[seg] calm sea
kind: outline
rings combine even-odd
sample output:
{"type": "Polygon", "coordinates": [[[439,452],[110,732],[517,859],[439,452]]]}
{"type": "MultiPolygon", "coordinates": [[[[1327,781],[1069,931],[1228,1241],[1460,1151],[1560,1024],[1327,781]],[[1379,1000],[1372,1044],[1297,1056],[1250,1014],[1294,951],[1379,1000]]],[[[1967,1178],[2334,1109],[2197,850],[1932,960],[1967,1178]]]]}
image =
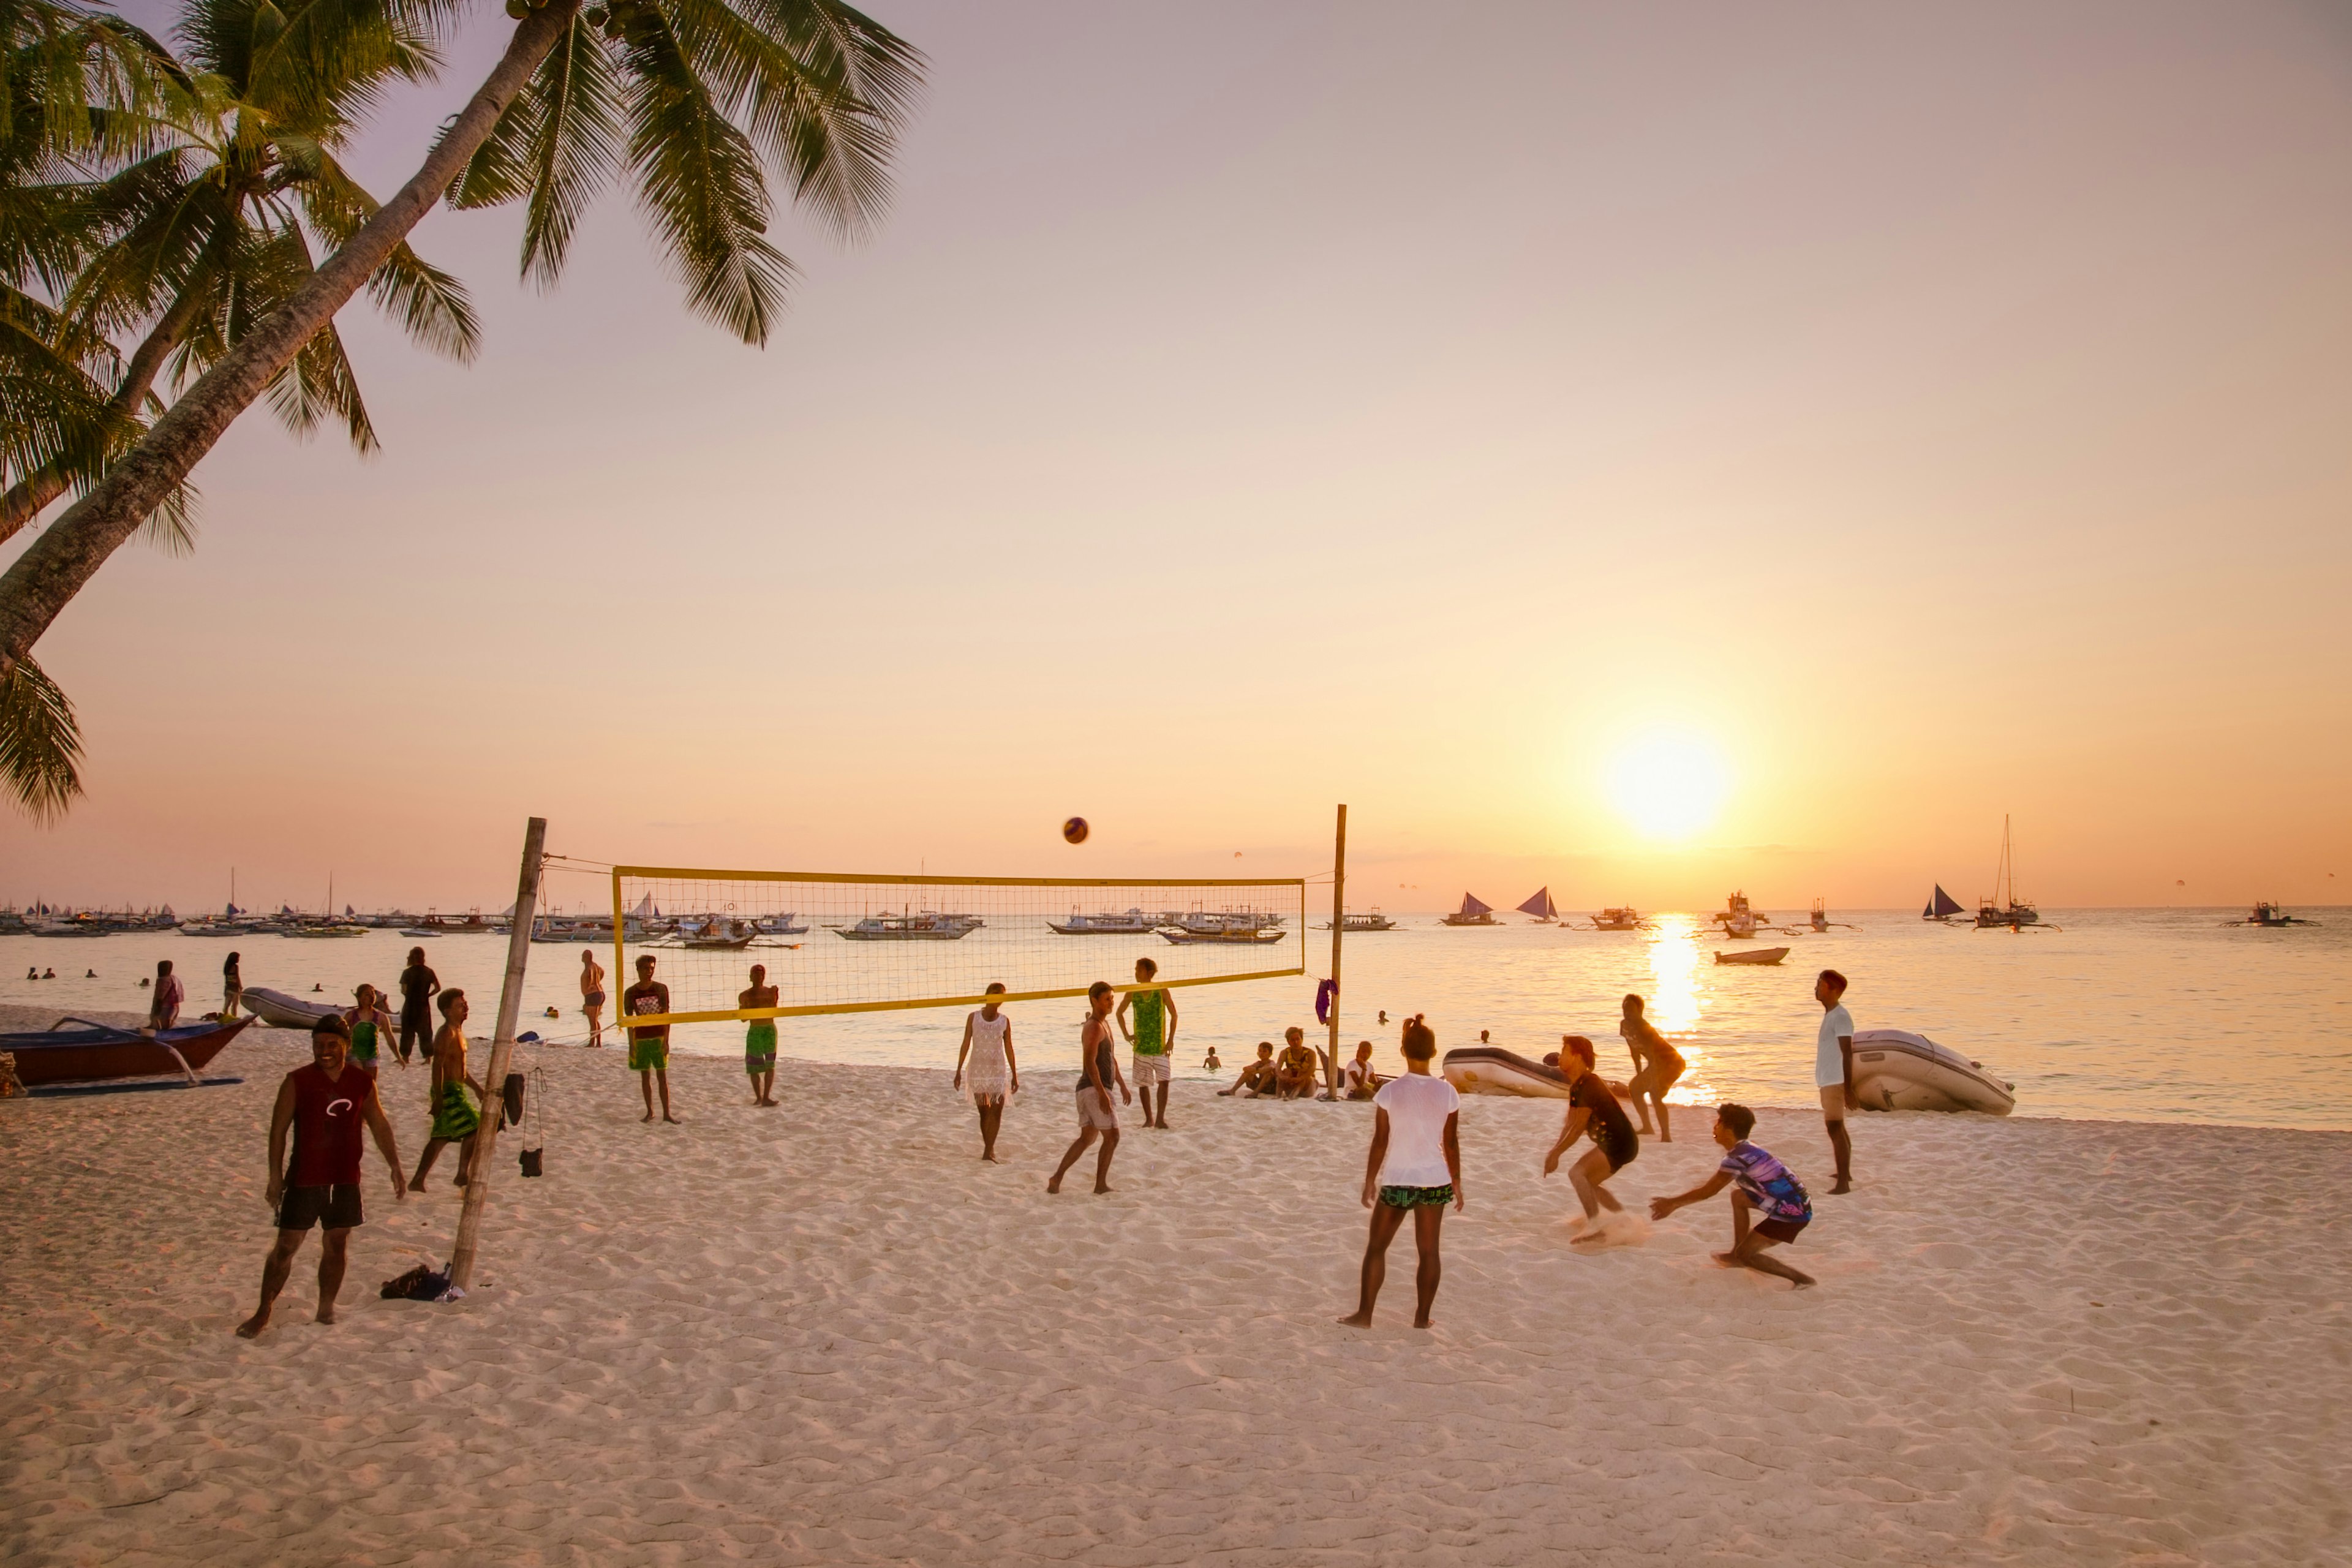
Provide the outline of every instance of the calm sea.
{"type": "MultiPolygon", "coordinates": [[[[1692,916],[1662,916],[1655,931],[1625,934],[1535,925],[1516,915],[1494,929],[1444,929],[1433,915],[1401,915],[1399,930],[1348,937],[1343,1039],[1372,1038],[1383,1066],[1395,1067],[1397,1021],[1423,1012],[1445,1047],[1475,1043],[1482,1029],[1498,1045],[1538,1057],[1571,1031],[1600,1042],[1603,1064],[1626,1065],[1614,1031],[1622,994],[1638,991],[1691,1064],[1675,1100],[1807,1105],[1818,1009],[1810,994],[1815,971],[1833,965],[1852,979],[1847,1003],[1859,1026],[1907,1028],[1964,1051],[2016,1087],[2019,1115],[2352,1129],[2352,910],[2310,910],[2317,924],[2273,930],[2223,924],[2235,910],[2049,910],[2052,928],[2016,932],[1938,926],[1897,910],[1843,914],[1855,927],[1727,945],[1692,916]],[[1714,963],[1717,946],[1782,945],[1792,951],[1779,968],[1714,963]]],[[[57,1011],[144,1009],[137,980],[168,956],[188,979],[193,1012],[217,1005],[216,974],[229,948],[240,950],[247,984],[346,999],[356,982],[393,983],[411,941],[387,931],[345,941],[120,935],[89,942],[0,936],[0,1000],[57,1011]],[[26,981],[26,966],[58,970],[57,981],[26,981]]],[[[1319,1038],[1312,1011],[1314,978],[1328,970],[1328,933],[1307,931],[1308,977],[1181,991],[1178,1065],[1196,1078],[1210,1044],[1232,1065],[1294,1022],[1319,1038]]],[[[942,1009],[784,1021],[784,1054],[822,1060],[950,1067],[963,1014],[942,1009]]],[[[557,1041],[582,1037],[571,949],[534,946],[523,1024],[557,1041]]],[[[477,997],[477,1034],[488,1035],[506,945],[502,937],[445,938],[426,943],[436,973],[477,997]]],[[[1080,1004],[1062,1000],[1014,1006],[1016,1049],[1031,1068],[1073,1068],[1080,1004]]],[[[1067,938],[1097,944],[1105,978],[1120,981],[1151,939],[1067,938]]],[[[740,1026],[703,1025],[681,1029],[680,1049],[722,1055],[740,1048],[740,1026]]],[[[1015,948],[1036,934],[989,928],[965,940],[1015,948]]]]}

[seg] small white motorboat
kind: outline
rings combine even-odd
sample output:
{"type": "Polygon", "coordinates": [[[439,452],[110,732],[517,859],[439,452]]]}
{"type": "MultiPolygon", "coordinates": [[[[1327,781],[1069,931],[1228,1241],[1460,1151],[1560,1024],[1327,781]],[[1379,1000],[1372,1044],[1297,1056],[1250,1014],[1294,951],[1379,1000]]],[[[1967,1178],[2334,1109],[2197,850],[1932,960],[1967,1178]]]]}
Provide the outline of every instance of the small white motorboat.
{"type": "Polygon", "coordinates": [[[341,1008],[330,1004],[310,1002],[268,988],[247,987],[240,992],[240,1001],[248,1012],[269,1026],[308,1030],[320,1018],[331,1013],[341,1013],[341,1008]]]}
{"type": "Polygon", "coordinates": [[[2013,1085],[1996,1079],[1961,1053],[1907,1031],[1884,1029],[1861,1031],[1852,1037],[1853,1087],[1862,1109],[1873,1110],[1967,1110],[2006,1116],[2014,1109],[2013,1085]]]}
{"type": "Polygon", "coordinates": [[[1460,1093],[1564,1099],[1570,1093],[1569,1080],[1558,1068],[1495,1047],[1473,1047],[1452,1049],[1444,1054],[1441,1069],[1444,1078],[1460,1093]]]}
{"type": "Polygon", "coordinates": [[[1790,951],[1786,945],[1769,948],[1746,950],[1716,950],[1714,955],[1715,962],[1719,964],[1774,965],[1780,964],[1790,951]]]}

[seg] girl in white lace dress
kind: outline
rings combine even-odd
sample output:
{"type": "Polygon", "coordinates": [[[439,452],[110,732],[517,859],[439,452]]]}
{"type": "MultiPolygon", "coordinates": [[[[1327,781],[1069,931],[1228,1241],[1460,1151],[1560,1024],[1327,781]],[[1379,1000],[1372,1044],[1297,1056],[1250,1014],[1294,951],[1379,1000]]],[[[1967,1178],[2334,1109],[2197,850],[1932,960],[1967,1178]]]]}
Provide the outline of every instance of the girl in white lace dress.
{"type": "Polygon", "coordinates": [[[954,1085],[971,1094],[976,1107],[983,1142],[982,1159],[994,1163],[996,1141],[1008,1096],[1018,1090],[1017,1065],[1013,1047],[1009,1017],[1002,1013],[999,998],[1006,992],[1003,983],[992,983],[987,988],[984,1005],[967,1016],[954,1085]]]}

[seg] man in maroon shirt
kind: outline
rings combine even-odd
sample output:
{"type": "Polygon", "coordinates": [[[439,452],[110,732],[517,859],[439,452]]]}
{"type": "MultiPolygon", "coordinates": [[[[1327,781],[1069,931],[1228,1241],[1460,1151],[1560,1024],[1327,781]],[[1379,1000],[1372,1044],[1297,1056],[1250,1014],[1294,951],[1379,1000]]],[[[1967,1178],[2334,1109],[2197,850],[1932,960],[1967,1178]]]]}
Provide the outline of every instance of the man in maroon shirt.
{"type": "Polygon", "coordinates": [[[319,1275],[318,1322],[330,1325],[345,1268],[349,1232],[363,1220],[359,1183],[362,1122],[389,1164],[396,1195],[404,1200],[407,1190],[391,1127],[379,1103],[373,1076],[348,1063],[349,1026],[338,1014],[329,1014],[312,1026],[313,1064],[287,1074],[278,1095],[271,1120],[267,1200],[277,1213],[278,1238],[266,1262],[258,1310],[236,1330],[239,1337],[256,1338],[268,1326],[273,1303],[288,1281],[295,1257],[312,1226],[323,1223],[325,1233],[319,1275]],[[294,1132],[292,1169],[287,1170],[287,1141],[289,1129],[294,1132]]]}

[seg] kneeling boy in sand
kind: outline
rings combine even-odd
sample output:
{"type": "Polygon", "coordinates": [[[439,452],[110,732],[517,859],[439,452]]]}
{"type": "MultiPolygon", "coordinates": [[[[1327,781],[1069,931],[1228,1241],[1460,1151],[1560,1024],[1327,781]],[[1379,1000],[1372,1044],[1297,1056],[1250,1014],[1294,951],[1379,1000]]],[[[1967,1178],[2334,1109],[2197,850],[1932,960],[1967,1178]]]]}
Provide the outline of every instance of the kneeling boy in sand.
{"type": "Polygon", "coordinates": [[[1220,1097],[1241,1095],[1251,1098],[1272,1092],[1276,1089],[1277,1073],[1271,1042],[1262,1040],[1258,1045],[1256,1060],[1244,1065],[1234,1084],[1224,1090],[1217,1091],[1220,1097]]]}
{"type": "Polygon", "coordinates": [[[312,1026],[313,1063],[286,1075],[277,1097],[269,1128],[269,1168],[264,1198],[275,1208],[278,1237],[267,1259],[257,1310],[236,1330],[239,1337],[257,1338],[268,1325],[274,1302],[288,1281],[293,1260],[312,1226],[326,1227],[320,1267],[317,1321],[330,1324],[345,1268],[350,1231],[363,1221],[360,1180],[362,1123],[387,1162],[397,1197],[407,1195],[392,1128],[380,1105],[374,1078],[348,1062],[349,1027],[339,1015],[329,1015],[312,1026]],[[290,1172],[286,1158],[289,1129],[294,1135],[290,1172]]]}
{"type": "Polygon", "coordinates": [[[1426,1329],[1441,1276],[1440,1238],[1445,1205],[1462,1209],[1465,1203],[1458,1142],[1458,1093],[1450,1083],[1429,1071],[1435,1050],[1434,1036],[1417,1015],[1403,1026],[1402,1045],[1408,1073],[1391,1080],[1375,1095],[1376,1121],[1368,1159],[1362,1201],[1373,1212],[1360,1280],[1360,1305],[1355,1313],[1338,1321],[1346,1326],[1369,1327],[1385,1276],[1385,1252],[1407,1215],[1413,1216],[1418,1258],[1416,1328],[1426,1329]]]}
{"type": "Polygon", "coordinates": [[[1572,1238],[1572,1244],[1593,1244],[1602,1239],[1604,1229],[1597,1224],[1601,1208],[1622,1214],[1622,1205],[1606,1190],[1606,1182],[1638,1155],[1639,1142],[1631,1121],[1608,1085],[1596,1072],[1593,1043],[1580,1036],[1566,1036],[1558,1066],[1570,1079],[1570,1105],[1559,1137],[1544,1160],[1544,1175],[1554,1174],[1565,1152],[1589,1130],[1594,1145],[1570,1170],[1571,1182],[1581,1204],[1589,1228],[1572,1238]]]}
{"type": "Polygon", "coordinates": [[[1717,1262],[1726,1267],[1743,1267],[1787,1279],[1800,1289],[1816,1284],[1815,1279],[1764,1254],[1770,1245],[1795,1243],[1811,1217],[1808,1194],[1801,1183],[1772,1155],[1747,1140],[1755,1124],[1754,1112],[1742,1105],[1727,1102],[1717,1108],[1713,1137],[1727,1152],[1717,1173],[1705,1184],[1682,1194],[1652,1199],[1652,1217],[1661,1221],[1677,1209],[1704,1201],[1732,1184],[1733,1246],[1729,1252],[1714,1254],[1717,1262]]]}

